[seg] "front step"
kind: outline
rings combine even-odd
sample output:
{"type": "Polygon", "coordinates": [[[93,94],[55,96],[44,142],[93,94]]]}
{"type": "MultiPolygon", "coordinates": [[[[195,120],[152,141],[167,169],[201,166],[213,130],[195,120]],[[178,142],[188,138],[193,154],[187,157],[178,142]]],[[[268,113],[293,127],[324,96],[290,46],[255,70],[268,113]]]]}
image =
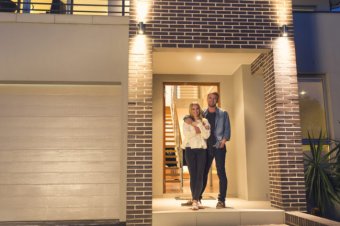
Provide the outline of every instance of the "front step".
{"type": "Polygon", "coordinates": [[[284,225],[285,219],[285,211],[278,209],[271,208],[269,202],[263,202],[249,201],[233,198],[226,199],[227,208],[223,209],[215,209],[216,200],[203,200],[202,203],[206,208],[198,211],[193,211],[188,207],[182,207],[181,204],[187,200],[177,200],[173,199],[153,199],[153,210],[152,225],[156,226],[160,225],[165,226],[181,225],[182,226],[212,226],[259,225],[284,225]],[[263,203],[268,203],[264,208],[263,203]],[[260,206],[256,206],[258,202],[260,206]]]}

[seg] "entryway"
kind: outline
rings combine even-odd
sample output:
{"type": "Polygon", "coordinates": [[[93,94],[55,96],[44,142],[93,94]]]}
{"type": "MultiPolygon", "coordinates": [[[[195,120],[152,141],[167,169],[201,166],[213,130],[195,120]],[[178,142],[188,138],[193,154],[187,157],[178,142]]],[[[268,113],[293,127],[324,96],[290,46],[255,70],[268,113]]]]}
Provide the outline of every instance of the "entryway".
{"type": "MultiPolygon", "coordinates": [[[[195,102],[199,103],[202,109],[207,108],[206,98],[208,93],[215,92],[219,92],[219,83],[163,83],[163,93],[164,97],[163,108],[163,129],[164,133],[163,138],[163,194],[183,194],[190,195],[190,177],[184,155],[185,151],[181,148],[184,137],[182,129],[183,119],[184,116],[189,114],[188,106],[191,102],[195,102]]],[[[218,181],[216,168],[214,162],[210,171],[206,193],[218,193],[218,181]]]]}
{"type": "Polygon", "coordinates": [[[154,50],[153,55],[153,129],[153,225],[167,225],[167,221],[174,224],[174,220],[178,220],[178,225],[221,225],[222,221],[226,225],[235,225],[247,223],[254,224],[284,224],[284,211],[270,207],[269,195],[268,160],[266,142],[266,134],[264,106],[264,84],[262,75],[251,75],[250,64],[261,54],[257,52],[244,52],[212,51],[202,52],[193,49],[188,51],[154,50]],[[182,154],[175,138],[181,138],[174,133],[180,133],[180,128],[183,121],[183,115],[188,114],[188,107],[190,102],[195,101],[201,103],[202,107],[206,107],[206,94],[212,90],[220,92],[220,101],[218,105],[229,113],[231,124],[231,139],[227,144],[226,168],[228,179],[228,188],[226,204],[228,208],[221,210],[215,209],[218,192],[218,178],[214,178],[214,167],[212,171],[212,181],[205,193],[202,202],[206,209],[195,212],[189,208],[180,205],[190,198],[189,182],[183,162],[182,154]]]}

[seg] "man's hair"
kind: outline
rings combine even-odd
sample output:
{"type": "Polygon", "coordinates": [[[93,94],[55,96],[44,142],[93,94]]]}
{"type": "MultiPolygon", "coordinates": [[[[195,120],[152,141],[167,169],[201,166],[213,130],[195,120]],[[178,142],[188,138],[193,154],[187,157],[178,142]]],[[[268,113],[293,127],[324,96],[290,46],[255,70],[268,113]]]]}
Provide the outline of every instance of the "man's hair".
{"type": "Polygon", "coordinates": [[[208,94],[208,96],[211,95],[215,95],[217,98],[217,102],[219,99],[219,93],[217,92],[212,92],[208,94]]]}

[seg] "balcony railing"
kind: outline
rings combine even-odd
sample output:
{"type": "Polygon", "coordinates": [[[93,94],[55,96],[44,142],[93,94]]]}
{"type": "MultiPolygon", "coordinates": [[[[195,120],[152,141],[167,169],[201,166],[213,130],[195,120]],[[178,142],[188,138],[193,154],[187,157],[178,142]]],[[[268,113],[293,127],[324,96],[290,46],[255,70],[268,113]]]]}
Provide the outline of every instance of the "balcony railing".
{"type": "Polygon", "coordinates": [[[54,14],[66,14],[89,15],[101,15],[124,16],[129,15],[130,4],[130,0],[0,0],[0,12],[25,13],[39,14],[43,13],[54,14]]]}

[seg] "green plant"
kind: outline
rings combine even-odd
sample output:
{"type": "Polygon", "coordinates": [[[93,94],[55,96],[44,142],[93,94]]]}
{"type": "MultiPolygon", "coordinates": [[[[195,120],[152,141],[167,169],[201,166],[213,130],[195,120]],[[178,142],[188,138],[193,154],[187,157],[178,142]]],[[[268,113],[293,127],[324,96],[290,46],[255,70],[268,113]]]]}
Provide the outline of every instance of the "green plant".
{"type": "Polygon", "coordinates": [[[324,141],[322,138],[322,132],[321,130],[318,139],[312,139],[308,132],[308,138],[309,142],[310,150],[304,153],[305,173],[306,188],[307,192],[308,198],[311,202],[312,208],[312,212],[320,211],[321,215],[324,216],[325,214],[326,207],[334,204],[335,203],[340,203],[339,188],[339,177],[340,163],[339,159],[340,153],[340,143],[337,141],[331,141],[330,147],[332,147],[329,153],[323,150],[324,145],[324,141]]]}

